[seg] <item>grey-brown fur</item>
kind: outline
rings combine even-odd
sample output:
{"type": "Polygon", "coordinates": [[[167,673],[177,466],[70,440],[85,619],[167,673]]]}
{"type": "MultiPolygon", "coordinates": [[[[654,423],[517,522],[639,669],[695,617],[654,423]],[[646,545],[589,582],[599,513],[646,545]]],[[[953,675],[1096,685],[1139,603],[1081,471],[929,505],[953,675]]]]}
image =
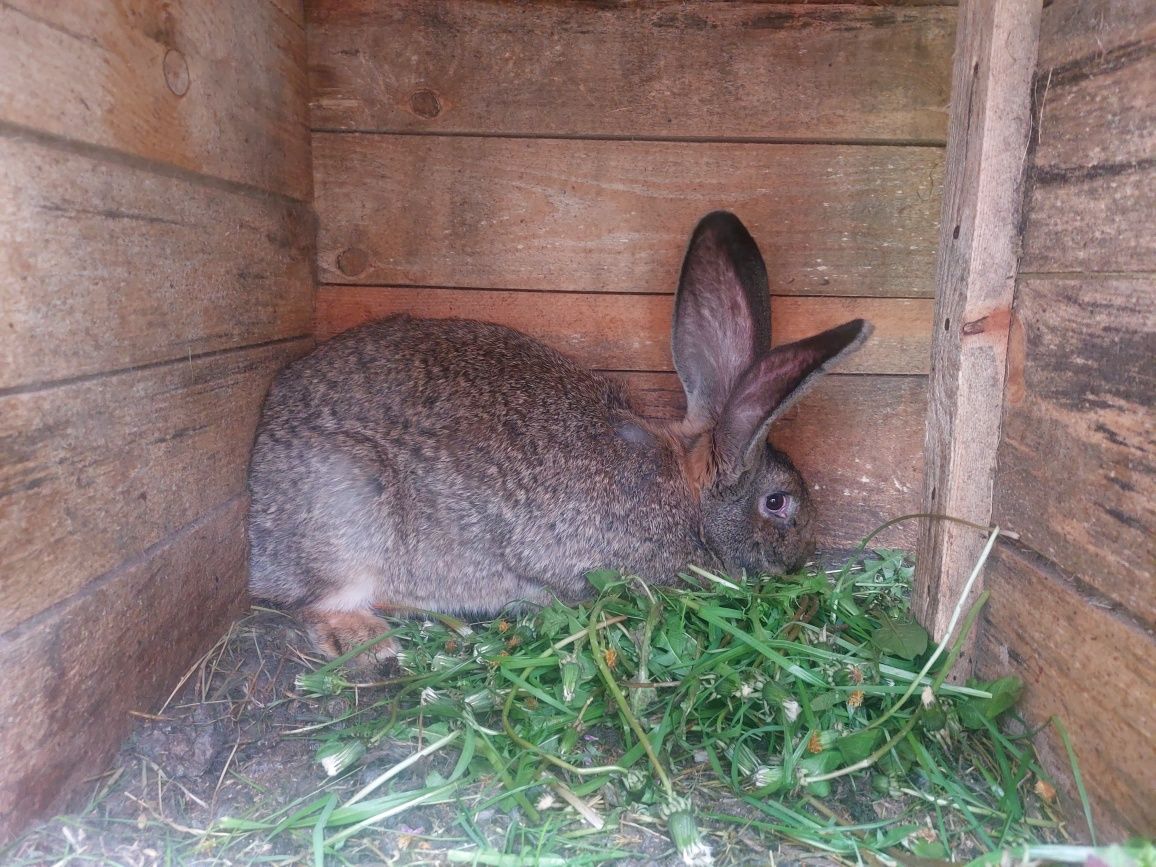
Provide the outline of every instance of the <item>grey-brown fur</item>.
{"type": "Polygon", "coordinates": [[[269,394],[255,444],[250,473],[253,594],[301,613],[321,649],[335,654],[381,630],[371,609],[429,609],[462,614],[492,614],[513,603],[579,599],[588,592],[584,574],[593,568],[621,568],[666,583],[689,563],[730,570],[780,571],[796,566],[809,553],[812,510],[805,486],[788,460],[765,443],[767,425],[827,361],[859,344],[869,327],[861,320],[768,353],[770,323],[765,271],[753,241],[735,217],[719,212],[704,218],[693,236],[679,290],[674,339],[677,367],[690,396],[687,420],[663,426],[641,418],[621,385],[581,366],[530,337],[492,323],[397,316],[347,331],[280,372],[269,394]],[[761,512],[771,491],[794,497],[789,517],[769,519],[761,512]]]}

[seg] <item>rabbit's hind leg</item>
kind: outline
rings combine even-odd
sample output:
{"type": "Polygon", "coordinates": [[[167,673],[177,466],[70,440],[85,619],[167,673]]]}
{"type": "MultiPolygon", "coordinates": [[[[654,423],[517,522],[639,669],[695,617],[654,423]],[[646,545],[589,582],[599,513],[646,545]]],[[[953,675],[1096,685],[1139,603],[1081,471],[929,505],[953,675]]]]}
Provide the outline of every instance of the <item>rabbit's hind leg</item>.
{"type": "Polygon", "coordinates": [[[334,610],[315,605],[301,611],[299,616],[313,645],[322,653],[331,659],[344,655],[360,645],[376,642],[359,654],[346,662],[350,668],[369,671],[377,668],[395,657],[398,651],[398,644],[393,638],[383,637],[388,630],[386,622],[371,611],[359,610],[334,610]]]}

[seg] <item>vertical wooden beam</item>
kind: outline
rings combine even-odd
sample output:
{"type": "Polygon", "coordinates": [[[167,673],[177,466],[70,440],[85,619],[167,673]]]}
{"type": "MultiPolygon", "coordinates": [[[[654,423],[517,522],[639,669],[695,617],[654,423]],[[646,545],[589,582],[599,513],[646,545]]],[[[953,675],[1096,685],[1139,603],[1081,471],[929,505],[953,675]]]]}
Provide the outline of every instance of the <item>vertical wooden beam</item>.
{"type": "MultiPolygon", "coordinates": [[[[1030,88],[1036,62],[1041,4],[1032,0],[965,0],[961,4],[954,65],[945,180],[936,275],[936,298],[925,450],[924,510],[954,516],[982,524],[989,523],[1005,378],[1005,365],[1018,254],[1024,171],[1030,132],[1030,88]]],[[[921,530],[915,600],[917,615],[936,638],[941,638],[984,541],[975,530],[936,520],[921,530]]],[[[969,647],[956,672],[969,673],[972,661],[969,647]]]]}

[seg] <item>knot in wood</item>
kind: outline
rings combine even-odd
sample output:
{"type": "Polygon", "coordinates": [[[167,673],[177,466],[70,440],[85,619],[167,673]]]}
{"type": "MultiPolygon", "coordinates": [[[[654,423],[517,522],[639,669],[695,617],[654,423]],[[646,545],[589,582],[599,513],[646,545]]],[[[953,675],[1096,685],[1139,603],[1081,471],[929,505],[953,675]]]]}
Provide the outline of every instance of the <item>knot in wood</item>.
{"type": "Polygon", "coordinates": [[[190,74],[185,57],[179,50],[170,48],[166,51],[162,65],[166,85],[174,95],[181,97],[186,94],[190,86],[190,74]]]}
{"type": "Polygon", "coordinates": [[[442,104],[437,94],[429,89],[423,89],[415,92],[410,96],[409,105],[414,114],[427,119],[436,118],[442,111],[442,104]]]}

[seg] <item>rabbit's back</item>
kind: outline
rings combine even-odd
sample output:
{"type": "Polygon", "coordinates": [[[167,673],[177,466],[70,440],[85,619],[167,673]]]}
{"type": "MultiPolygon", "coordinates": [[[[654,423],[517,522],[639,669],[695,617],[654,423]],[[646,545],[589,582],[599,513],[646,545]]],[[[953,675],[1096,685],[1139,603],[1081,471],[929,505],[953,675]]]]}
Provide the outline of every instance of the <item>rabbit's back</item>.
{"type": "Polygon", "coordinates": [[[269,394],[250,469],[253,592],[292,607],[348,594],[351,605],[371,591],[375,605],[490,612],[513,600],[543,601],[554,594],[573,599],[584,592],[583,572],[601,566],[673,573],[689,555],[669,540],[695,536],[672,453],[646,438],[619,383],[591,372],[532,338],[498,325],[462,320],[425,320],[399,316],[366,325],[336,337],[282,372],[269,394]]]}

